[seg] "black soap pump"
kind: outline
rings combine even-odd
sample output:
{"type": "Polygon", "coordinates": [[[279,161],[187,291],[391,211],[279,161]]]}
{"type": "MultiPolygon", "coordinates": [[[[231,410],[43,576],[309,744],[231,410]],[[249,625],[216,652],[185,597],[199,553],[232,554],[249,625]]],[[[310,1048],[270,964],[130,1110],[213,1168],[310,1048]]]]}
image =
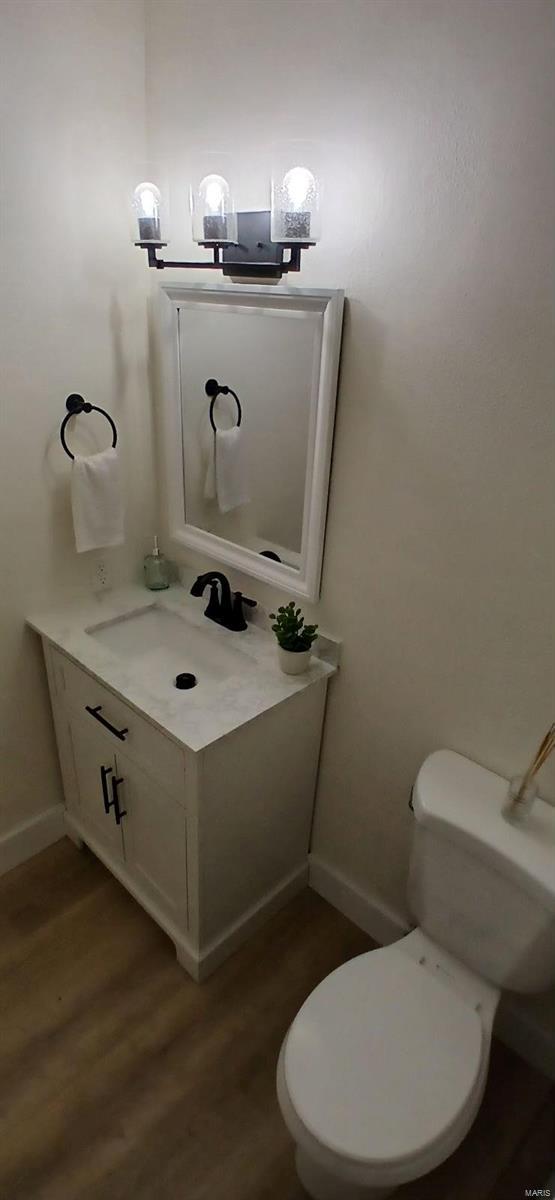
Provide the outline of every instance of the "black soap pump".
{"type": "Polygon", "coordinates": [[[155,534],[153,548],[151,554],[146,555],[144,562],[145,581],[146,587],[152,590],[163,590],[169,588],[169,576],[167,560],[158,547],[158,539],[155,534]]]}

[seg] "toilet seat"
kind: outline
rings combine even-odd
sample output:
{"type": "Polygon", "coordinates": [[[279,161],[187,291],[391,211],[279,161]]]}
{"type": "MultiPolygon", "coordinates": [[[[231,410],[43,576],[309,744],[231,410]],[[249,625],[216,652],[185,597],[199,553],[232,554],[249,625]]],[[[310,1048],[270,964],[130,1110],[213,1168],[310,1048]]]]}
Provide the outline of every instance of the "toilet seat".
{"type": "Polygon", "coordinates": [[[295,1018],[284,1043],[278,1075],[278,1094],[285,1119],[297,1143],[332,1169],[359,1183],[400,1183],[431,1170],[459,1144],[473,1120],[481,1099],[487,1071],[489,1040],[476,1008],[442,979],[430,973],[402,947],[400,943],[359,956],[334,971],[311,994],[295,1018]]]}

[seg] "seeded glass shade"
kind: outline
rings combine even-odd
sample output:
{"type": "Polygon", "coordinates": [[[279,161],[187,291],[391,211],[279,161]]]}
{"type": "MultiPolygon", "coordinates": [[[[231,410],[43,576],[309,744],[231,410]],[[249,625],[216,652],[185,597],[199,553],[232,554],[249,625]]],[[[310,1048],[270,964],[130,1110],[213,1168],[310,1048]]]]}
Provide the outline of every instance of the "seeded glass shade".
{"type": "Polygon", "coordinates": [[[237,238],[237,226],[233,195],[230,180],[231,175],[229,157],[224,154],[209,153],[201,157],[197,166],[191,190],[191,205],[193,240],[198,243],[211,242],[235,242],[237,238]]]}
{"type": "Polygon", "coordinates": [[[272,241],[298,243],[314,242],[320,239],[320,184],[314,160],[316,151],[308,143],[291,142],[275,148],[273,159],[272,179],[271,232],[272,241]]]}
{"type": "Polygon", "coordinates": [[[168,241],[168,213],[163,189],[160,183],[159,175],[147,170],[142,176],[139,183],[135,186],[132,196],[132,208],[134,216],[134,240],[142,242],[157,244],[168,241]]]}

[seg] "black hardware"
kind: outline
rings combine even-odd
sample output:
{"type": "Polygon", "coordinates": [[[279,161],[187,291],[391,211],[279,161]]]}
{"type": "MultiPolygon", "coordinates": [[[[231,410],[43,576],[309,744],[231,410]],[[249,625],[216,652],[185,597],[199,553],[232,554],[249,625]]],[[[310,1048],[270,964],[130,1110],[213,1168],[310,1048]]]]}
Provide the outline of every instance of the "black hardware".
{"type": "Polygon", "coordinates": [[[223,272],[224,276],[238,276],[251,279],[266,278],[279,279],[287,265],[283,263],[284,252],[282,244],[271,241],[271,215],[269,210],[250,212],[241,212],[237,214],[237,243],[224,245],[222,249],[223,272]]]}
{"type": "Polygon", "coordinates": [[[205,385],[205,392],[211,399],[209,414],[210,423],[215,434],[217,429],[214,419],[214,408],[218,395],[232,395],[236,402],[238,414],[237,421],[237,427],[241,426],[242,416],[242,411],[240,402],[238,397],[234,390],[226,385],[220,385],[215,379],[208,379],[205,385]]]}
{"type": "Polygon", "coordinates": [[[103,798],[105,812],[108,816],[111,805],[108,795],[107,786],[107,776],[112,773],[112,768],[101,766],[100,768],[102,788],[103,798]]]}
{"type": "Polygon", "coordinates": [[[119,803],[118,788],[120,784],[124,782],[123,777],[113,777],[111,782],[112,784],[112,805],[114,809],[115,820],[117,825],[121,825],[121,818],[127,814],[127,810],[119,808],[119,803]]]}
{"type": "Polygon", "coordinates": [[[308,238],[302,242],[271,242],[271,215],[269,210],[237,213],[237,242],[220,241],[216,243],[212,240],[198,243],[213,252],[213,261],[168,261],[157,258],[157,251],[167,245],[167,242],[137,241],[135,245],[147,250],[148,266],[158,269],[170,268],[220,270],[227,277],[239,277],[243,279],[278,280],[286,273],[301,271],[301,251],[316,244],[308,238]],[[290,257],[284,259],[286,250],[290,257]]]}
{"type": "Polygon", "coordinates": [[[85,710],[107,729],[116,737],[121,741],[125,741],[125,735],[129,732],[128,728],[118,730],[105,718],[101,714],[102,705],[98,705],[93,708],[89,706],[85,706],[85,710]]]}
{"type": "Polygon", "coordinates": [[[227,622],[231,620],[231,589],[227,577],[220,572],[212,571],[199,576],[191,588],[191,595],[201,597],[206,587],[210,584],[210,599],[204,615],[219,624],[227,625],[227,622]],[[218,594],[218,582],[222,592],[218,594]]]}
{"type": "Polygon", "coordinates": [[[220,244],[216,245],[212,242],[208,243],[203,242],[198,244],[213,249],[213,262],[205,261],[200,262],[188,261],[174,261],[170,262],[157,258],[156,251],[166,246],[166,242],[160,241],[155,243],[151,241],[143,241],[139,240],[134,243],[136,246],[147,250],[148,266],[159,269],[163,269],[167,267],[177,267],[183,269],[222,269],[222,264],[220,260],[220,244]]]}
{"type": "Polygon", "coordinates": [[[203,615],[230,631],[242,631],[248,627],[243,612],[243,603],[255,608],[257,602],[243,596],[241,592],[231,592],[231,588],[227,577],[220,572],[212,571],[199,576],[191,588],[191,595],[199,597],[203,595],[206,587],[210,585],[210,599],[203,615]],[[221,587],[218,595],[218,583],[221,587]]]}
{"type": "Polygon", "coordinates": [[[112,449],[117,445],[117,430],[114,422],[112,418],[105,410],[87,402],[79,394],[72,394],[66,398],[66,404],[67,414],[62,423],[60,430],[60,439],[63,447],[67,455],[73,460],[74,456],[68,448],[65,438],[65,430],[68,422],[72,416],[79,414],[83,412],[88,413],[95,411],[104,416],[110,424],[112,431],[112,449]]]}
{"type": "Polygon", "coordinates": [[[256,601],[244,596],[240,591],[236,591],[233,595],[232,614],[232,624],[227,627],[237,632],[247,629],[247,623],[243,611],[243,604],[252,607],[256,607],[256,601]]]}
{"type": "Polygon", "coordinates": [[[280,557],[274,551],[270,550],[265,550],[260,552],[260,555],[269,559],[276,562],[281,563],[282,561],[280,557]]]}
{"type": "Polygon", "coordinates": [[[118,787],[123,781],[122,777],[119,778],[113,777],[111,781],[112,789],[112,800],[109,799],[107,785],[107,779],[108,775],[112,775],[112,768],[101,766],[100,770],[101,776],[103,797],[105,813],[109,815],[110,809],[114,807],[114,812],[116,823],[120,825],[122,816],[126,815],[126,810],[120,810],[119,806],[118,787]]]}
{"type": "Polygon", "coordinates": [[[175,680],[175,685],[178,690],[188,690],[193,688],[197,685],[197,680],[195,675],[189,672],[183,672],[178,674],[175,680]]]}
{"type": "Polygon", "coordinates": [[[408,806],[412,813],[413,811],[414,813],[414,784],[411,790],[410,797],[408,802],[408,806]]]}

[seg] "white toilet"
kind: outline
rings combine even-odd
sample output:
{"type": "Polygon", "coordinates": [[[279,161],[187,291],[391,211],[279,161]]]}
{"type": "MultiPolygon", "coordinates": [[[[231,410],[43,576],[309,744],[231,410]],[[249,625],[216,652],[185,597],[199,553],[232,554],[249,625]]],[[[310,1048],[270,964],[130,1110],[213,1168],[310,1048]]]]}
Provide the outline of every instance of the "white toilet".
{"type": "Polygon", "coordinates": [[[486,1082],[493,1020],[502,988],[524,993],[544,990],[555,982],[555,810],[539,800],[525,825],[512,826],[500,815],[507,782],[452,751],[438,751],[424,761],[413,791],[415,826],[409,878],[409,904],[420,925],[395,944],[359,956],[334,971],[310,995],[290,1027],[280,1053],[277,1081],[278,1099],[286,1123],[296,1143],[296,1168],[306,1191],[317,1200],[366,1200],[389,1195],[396,1187],[430,1171],[451,1154],[466,1135],[478,1111],[486,1082]]]}

